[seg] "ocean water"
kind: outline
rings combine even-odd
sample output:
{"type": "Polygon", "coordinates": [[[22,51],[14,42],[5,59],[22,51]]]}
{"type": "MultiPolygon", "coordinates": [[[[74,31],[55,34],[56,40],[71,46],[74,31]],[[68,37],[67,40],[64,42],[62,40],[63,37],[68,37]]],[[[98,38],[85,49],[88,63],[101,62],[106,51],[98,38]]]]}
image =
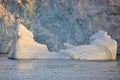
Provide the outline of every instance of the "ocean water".
{"type": "Polygon", "coordinates": [[[0,53],[0,80],[120,80],[120,58],[115,61],[93,61],[75,60],[15,60],[7,59],[7,55],[6,54],[2,55],[0,53]]]}

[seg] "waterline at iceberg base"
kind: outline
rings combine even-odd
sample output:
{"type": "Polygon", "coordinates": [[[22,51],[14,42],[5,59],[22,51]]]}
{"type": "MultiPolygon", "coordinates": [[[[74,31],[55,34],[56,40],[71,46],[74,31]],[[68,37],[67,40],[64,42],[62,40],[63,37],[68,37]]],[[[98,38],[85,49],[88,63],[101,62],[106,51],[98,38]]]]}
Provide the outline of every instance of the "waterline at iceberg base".
{"type": "Polygon", "coordinates": [[[43,44],[37,43],[34,39],[33,33],[26,28],[23,24],[19,23],[18,24],[16,32],[17,34],[16,40],[15,40],[13,45],[8,55],[8,58],[17,59],[72,59],[89,60],[114,60],[116,59],[117,43],[117,42],[110,37],[111,36],[106,33],[108,32],[103,31],[99,31],[90,37],[89,41],[90,43],[86,45],[82,45],[74,46],[68,43],[64,43],[64,46],[68,47],[65,49],[61,49],[60,51],[56,52],[52,52],[48,50],[47,45],[43,44]]]}

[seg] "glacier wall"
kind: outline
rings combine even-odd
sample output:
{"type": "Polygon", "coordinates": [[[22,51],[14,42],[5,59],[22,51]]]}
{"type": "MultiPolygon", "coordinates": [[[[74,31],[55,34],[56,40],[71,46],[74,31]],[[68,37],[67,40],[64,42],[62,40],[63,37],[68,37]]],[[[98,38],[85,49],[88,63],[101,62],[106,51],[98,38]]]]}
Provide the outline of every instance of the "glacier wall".
{"type": "MultiPolygon", "coordinates": [[[[108,32],[112,37],[118,41],[118,48],[119,48],[120,46],[120,34],[119,36],[120,28],[120,22],[119,24],[120,18],[120,0],[15,0],[4,0],[5,8],[9,10],[14,17],[26,26],[27,26],[27,28],[33,32],[35,40],[40,43],[46,44],[49,50],[52,51],[59,51],[59,50],[64,48],[65,49],[64,43],[68,43],[72,45],[79,46],[77,45],[89,44],[89,40],[90,36],[100,30],[104,30],[108,32]]],[[[5,39],[3,42],[1,39],[0,42],[0,49],[2,49],[3,47],[4,41],[5,41],[8,40],[8,43],[9,42],[15,38],[11,37],[12,38],[7,37],[10,39],[5,38],[5,39]]],[[[13,31],[16,30],[11,27],[12,30],[9,31],[13,31]]],[[[2,27],[5,27],[7,30],[6,25],[6,24],[2,27]]],[[[0,23],[0,24],[4,23],[1,21],[2,23],[0,23]]],[[[118,54],[119,53],[119,49],[118,50],[118,54]]],[[[6,44],[5,49],[7,46],[6,44]]],[[[12,26],[15,27],[15,25],[12,26]]],[[[3,50],[4,53],[4,48],[3,50]]]]}
{"type": "Polygon", "coordinates": [[[11,47],[11,46],[13,43],[14,42],[16,33],[14,32],[16,32],[15,27],[16,23],[15,25],[15,19],[13,15],[2,5],[4,4],[0,4],[0,51],[1,53],[5,53],[9,51],[10,51],[11,47]]]}

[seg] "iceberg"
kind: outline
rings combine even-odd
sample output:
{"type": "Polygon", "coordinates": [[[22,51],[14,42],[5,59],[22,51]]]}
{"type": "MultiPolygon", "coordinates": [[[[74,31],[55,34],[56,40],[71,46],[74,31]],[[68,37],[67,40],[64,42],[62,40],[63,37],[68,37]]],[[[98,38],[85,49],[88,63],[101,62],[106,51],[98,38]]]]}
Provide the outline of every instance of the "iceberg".
{"type": "Polygon", "coordinates": [[[66,47],[66,49],[62,49],[58,52],[50,52],[47,47],[47,45],[38,43],[34,40],[34,36],[32,32],[27,29],[23,24],[19,23],[18,22],[17,36],[16,41],[15,39],[14,44],[11,49],[8,55],[8,58],[17,59],[72,59],[89,60],[115,60],[116,58],[117,45],[117,41],[113,40],[110,36],[110,35],[106,34],[108,33],[104,31],[100,31],[96,33],[92,36],[90,37],[89,44],[85,45],[74,46],[68,43],[64,43],[64,44],[66,47]]]}
{"type": "Polygon", "coordinates": [[[52,52],[52,53],[48,51],[47,46],[44,44],[40,44],[34,41],[34,37],[32,32],[28,30],[25,26],[20,23],[18,25],[18,37],[14,43],[13,48],[12,46],[11,50],[8,55],[8,58],[19,59],[64,59],[68,57],[68,55],[64,54],[65,55],[57,54],[54,52],[52,52]]]}
{"type": "Polygon", "coordinates": [[[82,45],[75,47],[69,48],[71,49],[66,50],[67,53],[71,55],[73,59],[89,60],[115,60],[116,58],[117,44],[117,42],[110,37],[107,33],[108,32],[103,31],[99,31],[99,32],[90,37],[90,44],[88,45],[82,45]]]}

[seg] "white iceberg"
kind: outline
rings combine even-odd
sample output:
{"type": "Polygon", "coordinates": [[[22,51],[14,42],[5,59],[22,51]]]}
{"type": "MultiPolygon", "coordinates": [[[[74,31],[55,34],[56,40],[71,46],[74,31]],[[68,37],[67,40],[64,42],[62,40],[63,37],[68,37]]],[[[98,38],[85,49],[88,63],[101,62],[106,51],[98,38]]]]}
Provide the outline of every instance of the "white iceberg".
{"type": "Polygon", "coordinates": [[[99,32],[90,37],[90,44],[88,45],[83,45],[75,47],[69,48],[71,49],[66,50],[67,53],[71,55],[73,59],[77,59],[88,60],[115,60],[116,58],[117,44],[117,42],[115,40],[111,39],[111,38],[108,34],[107,36],[107,32],[101,31],[99,31],[99,32]]]}
{"type": "Polygon", "coordinates": [[[89,60],[114,60],[116,59],[117,43],[117,42],[110,37],[105,31],[100,31],[92,36],[90,38],[90,44],[88,45],[73,46],[69,44],[66,43],[67,49],[62,50],[58,52],[51,52],[48,50],[46,45],[44,44],[40,44],[35,41],[34,42],[34,37],[32,32],[28,30],[25,26],[19,23],[18,26],[18,37],[14,43],[14,44],[10,52],[9,53],[8,58],[19,59],[72,59],[89,60]]]}
{"type": "Polygon", "coordinates": [[[15,41],[13,46],[11,50],[8,55],[8,58],[21,59],[65,59],[69,56],[65,54],[64,55],[60,55],[63,53],[60,54],[56,54],[55,52],[49,52],[46,45],[44,44],[40,44],[36,42],[35,42],[33,37],[34,37],[32,32],[31,32],[23,25],[19,23],[18,26],[18,39],[15,41]]]}

